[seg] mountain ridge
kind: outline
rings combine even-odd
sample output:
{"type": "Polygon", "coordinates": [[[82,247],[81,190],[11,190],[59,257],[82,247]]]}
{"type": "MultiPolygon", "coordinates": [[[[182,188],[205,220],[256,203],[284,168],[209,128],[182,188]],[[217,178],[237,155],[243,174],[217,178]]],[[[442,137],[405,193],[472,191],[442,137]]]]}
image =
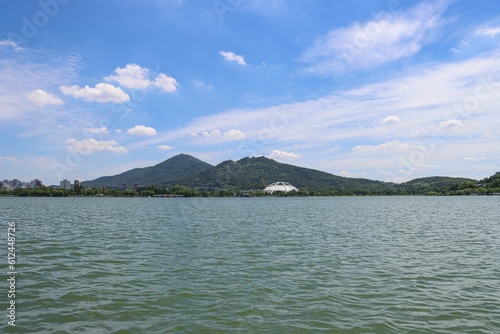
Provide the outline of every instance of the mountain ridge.
{"type": "Polygon", "coordinates": [[[120,185],[123,181],[129,186],[136,182],[142,186],[152,186],[166,182],[170,182],[187,177],[189,175],[197,173],[205,169],[213,167],[213,166],[196,158],[186,154],[179,154],[168,159],[153,166],[132,169],[116,175],[100,177],[96,179],[82,182],[85,187],[103,187],[107,185],[120,185]]]}
{"type": "Polygon", "coordinates": [[[464,182],[478,183],[473,179],[436,176],[416,179],[399,184],[363,178],[352,178],[340,176],[318,170],[279,162],[263,156],[255,157],[245,157],[238,160],[226,160],[214,166],[187,154],[179,154],[153,166],[133,169],[113,176],[106,176],[83,182],[84,187],[103,187],[107,185],[119,185],[124,181],[128,187],[136,182],[141,186],[152,186],[163,187],[182,186],[196,188],[258,190],[273,182],[280,181],[286,181],[301,189],[318,190],[322,191],[335,189],[337,194],[380,194],[419,193],[426,191],[435,191],[447,187],[455,187],[464,182]]]}

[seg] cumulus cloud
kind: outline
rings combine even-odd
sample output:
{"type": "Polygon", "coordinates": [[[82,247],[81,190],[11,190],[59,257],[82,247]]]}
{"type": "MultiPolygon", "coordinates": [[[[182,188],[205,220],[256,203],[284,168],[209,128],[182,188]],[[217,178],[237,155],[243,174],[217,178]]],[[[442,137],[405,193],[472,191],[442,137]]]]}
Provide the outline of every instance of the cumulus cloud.
{"type": "Polygon", "coordinates": [[[134,64],[128,64],[123,68],[116,68],[115,71],[116,75],[111,75],[104,78],[107,82],[115,81],[120,85],[124,87],[135,89],[140,89],[147,88],[151,85],[151,81],[148,78],[149,74],[149,70],[138,65],[134,64]]]}
{"type": "Polygon", "coordinates": [[[68,86],[61,86],[60,90],[63,94],[71,96],[75,98],[80,98],[84,100],[89,102],[110,103],[123,103],[129,101],[130,99],[129,95],[124,92],[121,88],[105,83],[99,83],[93,88],[87,85],[81,89],[78,85],[68,86]]]}
{"type": "Polygon", "coordinates": [[[397,123],[401,122],[400,121],[399,117],[395,116],[388,116],[386,117],[382,120],[383,125],[384,124],[397,123]]]}
{"type": "Polygon", "coordinates": [[[224,137],[232,140],[236,140],[243,139],[246,137],[244,133],[242,131],[235,129],[231,129],[224,133],[224,137]]]}
{"type": "Polygon", "coordinates": [[[170,77],[162,73],[155,78],[154,85],[155,86],[160,89],[167,92],[172,92],[176,91],[178,84],[176,80],[172,77],[170,77]]]}
{"type": "Polygon", "coordinates": [[[383,64],[414,55],[429,41],[433,31],[444,23],[440,16],[444,10],[443,2],[426,2],[406,11],[397,13],[382,12],[374,15],[374,19],[363,24],[357,22],[349,27],[332,30],[327,34],[316,39],[312,45],[305,51],[299,59],[308,64],[307,71],[312,73],[319,74],[339,73],[354,69],[368,69],[383,64]]]}
{"type": "Polygon", "coordinates": [[[244,59],[244,56],[240,55],[238,55],[230,51],[220,51],[219,54],[224,57],[225,60],[229,62],[234,62],[238,64],[239,65],[246,65],[246,63],[244,59]]]}
{"type": "Polygon", "coordinates": [[[149,69],[140,66],[136,64],[128,64],[123,68],[118,68],[115,70],[115,74],[104,78],[107,82],[116,82],[121,86],[132,89],[145,89],[153,86],[167,92],[172,92],[176,91],[178,84],[176,80],[172,77],[170,77],[163,73],[160,73],[155,79],[150,79],[149,69]]]}
{"type": "MultiPolygon", "coordinates": [[[[497,115],[500,95],[494,93],[499,89],[500,59],[496,54],[475,56],[471,59],[445,63],[404,71],[401,75],[328,95],[317,99],[252,109],[234,109],[199,118],[187,125],[137,143],[137,147],[149,147],[171,142],[216,145],[229,141],[221,135],[230,129],[237,129],[243,132],[249,140],[248,145],[238,146],[238,155],[252,156],[263,151],[268,155],[275,148],[303,147],[307,155],[315,158],[308,159],[311,167],[332,172],[349,171],[360,177],[363,170],[370,179],[380,177],[376,170],[391,170],[400,164],[400,160],[424,156],[424,162],[429,165],[449,166],[458,167],[452,173],[472,176],[469,164],[463,161],[464,157],[486,156],[492,152],[498,152],[499,122],[497,115]],[[430,145],[434,134],[457,132],[449,129],[440,131],[439,122],[453,119],[461,120],[472,138],[445,136],[437,138],[435,152],[430,145]],[[475,94],[481,103],[473,114],[464,107],[464,101],[475,94]],[[384,118],[397,115],[402,121],[397,124],[382,124],[384,118]],[[220,136],[208,139],[201,134],[209,135],[212,129],[221,129],[211,134],[220,136]],[[257,140],[260,147],[254,148],[251,144],[257,140]],[[463,149],[466,142],[469,149],[463,149]],[[352,150],[356,145],[360,145],[356,150],[352,150]]],[[[406,180],[424,175],[414,167],[398,172],[406,180]]],[[[448,174],[448,170],[440,169],[439,174],[448,174]]],[[[223,158],[232,158],[228,154],[223,158]]]]}
{"type": "Polygon", "coordinates": [[[500,34],[500,26],[496,26],[498,27],[483,27],[479,28],[474,32],[479,35],[483,35],[491,37],[495,37],[496,35],[500,34]]]}
{"type": "Polygon", "coordinates": [[[94,134],[107,134],[109,133],[107,128],[105,127],[96,128],[98,127],[92,127],[94,128],[87,128],[83,130],[86,132],[88,132],[94,134]]]}
{"type": "Polygon", "coordinates": [[[78,152],[78,153],[83,155],[87,155],[91,154],[95,152],[105,151],[112,152],[118,154],[122,154],[128,152],[126,148],[122,146],[119,146],[117,142],[113,140],[106,141],[102,140],[98,140],[91,138],[80,140],[73,138],[67,139],[65,143],[66,148],[70,151],[78,152]]]}
{"type": "Polygon", "coordinates": [[[155,136],[157,135],[157,131],[153,128],[151,127],[147,127],[143,125],[136,125],[136,126],[127,130],[127,133],[138,136],[155,136]]]}
{"type": "Polygon", "coordinates": [[[299,155],[292,152],[289,152],[277,150],[273,150],[269,155],[268,158],[273,159],[296,159],[300,157],[299,155]]]}
{"type": "Polygon", "coordinates": [[[54,105],[62,105],[64,104],[63,100],[53,95],[52,95],[41,89],[38,89],[26,94],[27,97],[30,101],[39,106],[54,105]]]}
{"type": "Polygon", "coordinates": [[[206,131],[202,132],[202,135],[205,137],[218,137],[222,134],[221,133],[219,129],[214,129],[210,131],[206,131]]]}
{"type": "Polygon", "coordinates": [[[157,148],[161,150],[168,150],[172,149],[172,146],[166,145],[158,145],[157,148]]]}

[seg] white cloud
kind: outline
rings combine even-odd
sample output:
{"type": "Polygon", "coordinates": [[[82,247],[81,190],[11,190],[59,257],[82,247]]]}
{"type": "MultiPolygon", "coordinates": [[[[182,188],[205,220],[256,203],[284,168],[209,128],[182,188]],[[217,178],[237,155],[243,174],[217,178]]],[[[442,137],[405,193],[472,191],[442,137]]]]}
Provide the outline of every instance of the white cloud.
{"type": "Polygon", "coordinates": [[[396,116],[388,116],[384,118],[382,122],[383,124],[398,123],[400,122],[400,118],[396,116]]]}
{"type": "Polygon", "coordinates": [[[500,26],[496,26],[498,27],[483,27],[479,28],[474,32],[479,35],[483,35],[491,37],[495,37],[496,35],[500,34],[500,26]]]}
{"type": "Polygon", "coordinates": [[[122,154],[128,152],[126,148],[122,146],[119,146],[117,142],[113,140],[106,141],[102,140],[101,141],[91,138],[80,140],[74,138],[70,138],[65,141],[65,145],[68,150],[76,152],[83,155],[87,155],[91,154],[95,152],[106,151],[112,152],[118,154],[122,154]]]}
{"type": "Polygon", "coordinates": [[[22,51],[25,49],[21,47],[14,41],[9,39],[3,39],[5,40],[0,40],[0,47],[10,47],[15,51],[22,51]]]}
{"type": "Polygon", "coordinates": [[[457,129],[464,128],[464,126],[463,122],[459,120],[452,119],[450,120],[444,121],[439,124],[439,127],[443,129],[457,129]]]}
{"type": "Polygon", "coordinates": [[[238,140],[243,139],[246,137],[244,133],[242,131],[234,129],[231,129],[224,133],[224,137],[225,137],[232,140],[238,140]]]}
{"type": "Polygon", "coordinates": [[[441,1],[436,3],[430,2],[422,3],[406,11],[397,13],[382,12],[374,15],[374,19],[363,24],[355,23],[349,27],[332,30],[327,34],[316,39],[312,45],[305,51],[299,59],[309,64],[306,70],[312,73],[319,74],[340,73],[350,70],[374,68],[379,65],[414,55],[420,51],[423,46],[431,40],[432,33],[443,23],[440,16],[445,9],[441,1]]]}
{"type": "Polygon", "coordinates": [[[61,86],[60,90],[63,94],[71,96],[75,98],[80,98],[84,100],[89,102],[110,103],[123,103],[129,101],[130,99],[129,95],[124,92],[121,88],[105,83],[99,83],[93,88],[87,85],[81,89],[78,85],[68,86],[61,86]]]}
{"type": "Polygon", "coordinates": [[[98,128],[95,127],[91,128],[87,128],[83,130],[86,132],[88,132],[94,134],[107,134],[109,133],[107,128],[106,127],[102,127],[98,128]]]}
{"type": "Polygon", "coordinates": [[[220,51],[219,54],[224,57],[225,60],[229,62],[234,62],[238,64],[239,65],[246,65],[246,63],[244,59],[244,56],[238,55],[230,51],[220,51]]]}
{"type": "Polygon", "coordinates": [[[115,71],[116,75],[111,75],[103,79],[109,82],[115,81],[121,86],[133,89],[142,89],[147,88],[151,86],[151,82],[148,78],[149,74],[149,70],[140,66],[136,64],[128,64],[123,68],[116,68],[115,71]]]}
{"type": "Polygon", "coordinates": [[[161,150],[168,150],[172,149],[172,146],[166,145],[158,145],[157,148],[161,150]]]}
{"type": "Polygon", "coordinates": [[[60,135],[64,136],[55,140],[59,143],[69,136],[61,131],[54,132],[58,125],[63,124],[69,127],[76,126],[80,132],[81,128],[87,126],[87,121],[90,117],[88,111],[82,113],[80,109],[61,108],[58,104],[63,102],[49,93],[45,94],[37,91],[39,89],[44,92],[52,92],[54,82],[63,82],[76,79],[79,68],[79,58],[70,56],[64,57],[51,54],[42,55],[37,52],[26,49],[26,52],[9,54],[8,57],[0,57],[0,124],[7,129],[15,127],[17,135],[24,137],[44,136],[39,138],[47,142],[60,135]],[[35,118],[36,122],[35,128],[32,124],[35,118]]]}
{"type": "Polygon", "coordinates": [[[136,125],[136,126],[127,130],[127,133],[134,135],[141,136],[155,136],[157,135],[157,131],[153,128],[151,127],[147,127],[143,125],[136,125]]]}
{"type": "Polygon", "coordinates": [[[27,97],[30,101],[39,106],[54,105],[62,105],[64,104],[63,100],[57,97],[52,95],[41,89],[38,89],[26,94],[27,97]]]}
{"type": "Polygon", "coordinates": [[[196,80],[194,80],[194,84],[196,87],[203,88],[210,90],[213,89],[213,86],[209,84],[205,84],[204,82],[196,80]]]}
{"type": "Polygon", "coordinates": [[[487,164],[480,165],[476,164],[471,167],[475,170],[481,171],[483,174],[484,175],[490,175],[500,170],[500,166],[498,165],[485,165],[487,164]]]}
{"type": "Polygon", "coordinates": [[[418,145],[406,143],[403,143],[398,140],[394,140],[392,141],[388,141],[382,144],[376,145],[358,145],[351,150],[355,153],[376,153],[381,152],[385,153],[396,152],[398,153],[403,152],[407,152],[411,150],[416,150],[414,149],[420,150],[425,149],[418,145]]]}
{"type": "Polygon", "coordinates": [[[116,75],[111,75],[103,79],[109,82],[115,82],[124,87],[132,89],[145,89],[154,86],[166,92],[172,92],[176,91],[178,84],[176,80],[172,77],[170,77],[163,73],[161,73],[153,80],[150,79],[149,69],[140,66],[136,64],[128,64],[123,68],[119,68],[115,69],[116,75]]]}
{"type": "MultiPolygon", "coordinates": [[[[497,116],[500,99],[500,59],[497,52],[478,56],[466,60],[440,64],[432,63],[410,69],[382,81],[360,86],[349,90],[340,91],[315,99],[260,108],[229,110],[196,119],[186,126],[165,132],[154,138],[131,144],[136,147],[144,147],[175,141],[182,142],[186,145],[213,145],[213,154],[228,159],[237,155],[251,156],[271,151],[277,147],[292,147],[303,152],[297,161],[300,165],[333,172],[348,171],[359,177],[364,170],[368,178],[379,178],[378,170],[392,170],[401,163],[398,159],[424,160],[398,172],[405,180],[426,175],[418,166],[434,166],[461,165],[463,173],[456,170],[451,172],[441,169],[435,173],[472,176],[470,169],[463,169],[463,158],[469,156],[490,156],[489,151],[498,152],[500,121],[497,116]],[[225,146],[219,152],[216,145],[227,142],[220,131],[213,132],[208,129],[237,129],[245,134],[245,140],[235,145],[232,151],[225,146]],[[433,135],[456,130],[440,128],[440,122],[449,120],[459,120],[467,125],[467,132],[472,138],[433,135]],[[401,121],[395,126],[389,126],[382,121],[387,117],[396,115],[401,121]],[[470,145],[470,149],[463,151],[464,142],[470,145]],[[456,140],[464,140],[456,150],[456,140]],[[206,135],[215,135],[211,140],[206,140],[206,135]],[[352,149],[356,144],[360,144],[357,152],[352,149]]],[[[450,126],[454,123],[443,123],[441,126],[450,126]]]]}
{"type": "Polygon", "coordinates": [[[15,157],[9,156],[4,157],[0,156],[0,163],[4,162],[5,161],[13,164],[17,164],[20,163],[19,159],[15,157]]]}
{"type": "Polygon", "coordinates": [[[172,92],[176,91],[178,84],[176,80],[172,77],[170,77],[162,73],[155,78],[154,85],[155,86],[160,89],[167,92],[172,92]]]}
{"type": "Polygon", "coordinates": [[[463,161],[471,162],[475,162],[487,160],[486,159],[485,157],[467,157],[463,159],[465,160],[463,161]]]}
{"type": "Polygon", "coordinates": [[[346,171],[342,171],[338,174],[341,176],[348,177],[354,177],[354,174],[350,172],[346,171]]]}
{"type": "Polygon", "coordinates": [[[289,152],[277,150],[272,150],[271,154],[269,154],[268,158],[277,160],[282,159],[296,159],[300,157],[299,155],[292,152],[289,152]]]}
{"type": "Polygon", "coordinates": [[[205,137],[218,137],[222,134],[221,133],[219,129],[214,129],[210,131],[206,131],[202,132],[202,135],[205,137]]]}

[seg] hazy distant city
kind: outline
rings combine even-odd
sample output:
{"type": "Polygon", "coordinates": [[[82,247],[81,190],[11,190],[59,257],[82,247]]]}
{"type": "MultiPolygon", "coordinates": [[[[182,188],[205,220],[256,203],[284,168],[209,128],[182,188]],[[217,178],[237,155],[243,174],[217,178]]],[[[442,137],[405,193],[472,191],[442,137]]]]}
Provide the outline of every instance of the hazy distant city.
{"type": "MultiPolygon", "coordinates": [[[[27,182],[16,179],[9,180],[5,179],[2,181],[0,181],[0,190],[12,191],[16,189],[32,189],[41,188],[47,186],[41,180],[37,179],[27,182]]],[[[57,189],[70,190],[75,188],[75,184],[78,188],[80,185],[80,180],[74,180],[72,184],[70,180],[65,179],[61,181],[59,185],[51,185],[47,187],[57,189]]],[[[124,181],[118,185],[107,185],[102,188],[112,190],[117,190],[124,191],[130,189],[124,181]]],[[[140,187],[138,183],[134,183],[131,189],[134,191],[138,190],[141,186],[140,187]]]]}

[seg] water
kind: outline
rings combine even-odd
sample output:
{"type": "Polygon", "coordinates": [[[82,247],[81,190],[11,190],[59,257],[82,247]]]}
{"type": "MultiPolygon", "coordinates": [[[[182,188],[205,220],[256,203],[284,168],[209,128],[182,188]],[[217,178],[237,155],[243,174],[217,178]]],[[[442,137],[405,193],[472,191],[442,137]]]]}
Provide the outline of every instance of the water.
{"type": "MultiPolygon", "coordinates": [[[[16,221],[17,282],[16,291],[16,328],[8,327],[6,315],[0,325],[5,332],[28,333],[454,333],[500,333],[500,197],[334,197],[329,198],[164,199],[86,198],[0,198],[0,216],[3,228],[2,237],[6,245],[7,222],[16,221]]],[[[1,298],[4,308],[7,304],[7,286],[5,282],[1,298]]],[[[7,272],[6,253],[0,270],[7,272]]]]}

